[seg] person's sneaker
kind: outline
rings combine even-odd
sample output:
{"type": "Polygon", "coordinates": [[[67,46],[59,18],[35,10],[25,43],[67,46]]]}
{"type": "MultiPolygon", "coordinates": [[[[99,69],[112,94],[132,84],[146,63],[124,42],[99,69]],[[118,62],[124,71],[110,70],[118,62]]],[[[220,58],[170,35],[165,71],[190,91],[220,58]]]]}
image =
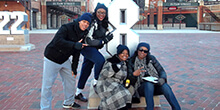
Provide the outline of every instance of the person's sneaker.
{"type": "Polygon", "coordinates": [[[66,108],[77,109],[81,107],[80,105],[74,102],[75,103],[70,104],[72,105],[67,105],[63,104],[63,108],[66,108]]]}
{"type": "Polygon", "coordinates": [[[95,78],[93,81],[93,87],[95,87],[97,83],[97,80],[95,78]]]}
{"type": "Polygon", "coordinates": [[[77,99],[84,102],[87,102],[88,100],[86,97],[85,98],[81,92],[80,95],[79,93],[76,97],[75,95],[75,99],[77,99]]]}

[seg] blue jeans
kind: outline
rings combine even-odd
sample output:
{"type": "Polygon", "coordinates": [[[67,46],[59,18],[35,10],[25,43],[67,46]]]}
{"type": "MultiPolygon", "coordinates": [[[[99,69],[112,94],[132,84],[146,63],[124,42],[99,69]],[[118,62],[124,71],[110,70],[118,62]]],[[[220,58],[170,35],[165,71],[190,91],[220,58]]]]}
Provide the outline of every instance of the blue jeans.
{"type": "Polygon", "coordinates": [[[143,83],[142,83],[140,87],[139,86],[138,91],[141,96],[145,96],[145,98],[147,105],[146,110],[153,110],[154,108],[154,103],[153,96],[155,91],[160,91],[165,97],[171,106],[172,108],[172,110],[181,110],[180,106],[170,86],[166,83],[165,82],[162,86],[154,85],[153,83],[149,82],[145,82],[143,83]]]}
{"type": "Polygon", "coordinates": [[[91,71],[94,65],[95,65],[94,70],[94,77],[97,81],[102,68],[105,61],[105,59],[103,55],[98,51],[99,50],[93,47],[84,47],[81,51],[81,53],[84,57],[84,61],[82,66],[81,73],[79,79],[77,88],[78,87],[79,89],[83,89],[87,80],[91,73],[91,71]]]}

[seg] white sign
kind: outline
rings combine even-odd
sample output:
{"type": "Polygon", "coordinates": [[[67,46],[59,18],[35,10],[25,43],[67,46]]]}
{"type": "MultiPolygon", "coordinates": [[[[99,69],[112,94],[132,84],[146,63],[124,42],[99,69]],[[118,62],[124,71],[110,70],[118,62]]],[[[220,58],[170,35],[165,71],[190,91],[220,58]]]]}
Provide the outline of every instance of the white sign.
{"type": "Polygon", "coordinates": [[[130,50],[130,54],[131,56],[134,52],[139,42],[139,36],[136,32],[131,29],[130,29],[139,19],[139,8],[135,2],[132,1],[134,0],[115,0],[113,1],[112,1],[108,8],[109,12],[109,21],[116,27],[116,31],[113,32],[114,38],[108,44],[108,50],[111,54],[115,54],[116,52],[116,46],[117,46],[120,44],[126,43],[124,44],[127,45],[130,50]]]}
{"type": "Polygon", "coordinates": [[[12,12],[4,11],[0,11],[0,34],[25,34],[25,30],[22,29],[22,28],[28,21],[28,16],[25,12],[17,11],[12,12]]]}
{"type": "Polygon", "coordinates": [[[175,18],[180,21],[181,21],[186,18],[185,16],[180,14],[181,15],[177,15],[175,18]]]}
{"type": "Polygon", "coordinates": [[[14,39],[14,37],[7,37],[7,39],[6,37],[7,41],[13,41],[14,39]]]}

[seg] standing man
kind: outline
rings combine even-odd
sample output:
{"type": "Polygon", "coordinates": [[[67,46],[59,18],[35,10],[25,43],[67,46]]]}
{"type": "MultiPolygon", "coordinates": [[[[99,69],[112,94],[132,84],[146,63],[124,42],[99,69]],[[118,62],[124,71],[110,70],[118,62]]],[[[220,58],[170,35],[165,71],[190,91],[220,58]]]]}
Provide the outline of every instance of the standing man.
{"type": "Polygon", "coordinates": [[[77,19],[70,23],[62,25],[61,27],[55,35],[51,42],[46,46],[44,53],[44,62],[43,77],[42,81],[41,98],[41,110],[50,110],[52,109],[51,105],[52,99],[52,87],[57,77],[57,76],[59,72],[62,79],[62,80],[64,96],[65,96],[63,104],[63,108],[80,108],[80,105],[74,102],[75,101],[74,96],[75,87],[72,85],[75,85],[75,80],[72,74],[77,74],[77,68],[79,59],[80,51],[84,46],[87,46],[87,44],[81,43],[84,39],[88,32],[87,28],[88,28],[91,22],[91,16],[93,16],[89,13],[84,13],[81,17],[77,19]],[[72,65],[70,59],[68,58],[72,55],[73,56],[72,63],[72,65]]]}

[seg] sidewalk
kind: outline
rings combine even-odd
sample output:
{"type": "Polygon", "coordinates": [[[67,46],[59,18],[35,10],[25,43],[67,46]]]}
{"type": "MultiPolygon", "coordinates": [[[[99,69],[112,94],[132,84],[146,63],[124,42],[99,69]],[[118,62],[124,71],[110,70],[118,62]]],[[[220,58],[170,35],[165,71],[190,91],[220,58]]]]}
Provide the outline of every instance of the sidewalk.
{"type": "MultiPolygon", "coordinates": [[[[208,31],[204,30],[190,29],[183,29],[179,30],[181,29],[172,30],[168,30],[164,29],[166,30],[134,30],[135,32],[140,33],[220,33],[219,31],[208,31]]],[[[32,30],[28,32],[31,34],[38,34],[42,33],[40,34],[52,33],[56,33],[57,31],[57,29],[48,29],[46,30],[32,30]]]]}
{"type": "MultiPolygon", "coordinates": [[[[140,42],[148,42],[151,46],[151,53],[155,55],[164,67],[168,77],[168,82],[172,88],[181,106],[182,110],[220,110],[220,59],[220,32],[215,32],[195,30],[164,30],[160,31],[154,30],[135,30],[140,36],[140,42]]],[[[0,110],[35,110],[40,109],[40,99],[41,83],[43,67],[43,55],[44,49],[48,42],[53,38],[54,34],[57,30],[34,30],[30,32],[30,43],[35,45],[36,49],[26,52],[0,52],[0,90],[1,88],[0,97],[0,110]]],[[[63,92],[61,77],[58,75],[53,87],[53,110],[62,110],[62,102],[64,97],[63,92]]],[[[164,97],[160,95],[161,106],[162,110],[172,110],[164,97]]],[[[92,73],[83,92],[87,98],[88,96],[90,83],[93,78],[93,73],[92,73]]],[[[83,107],[79,110],[87,110],[87,103],[77,101],[83,107]]],[[[78,69],[78,74],[77,79],[78,79],[83,59],[80,56],[80,61],[78,69]]],[[[144,108],[139,108],[131,110],[144,110],[144,108]]],[[[105,50],[102,50],[103,54],[106,54],[105,50]]]]}

